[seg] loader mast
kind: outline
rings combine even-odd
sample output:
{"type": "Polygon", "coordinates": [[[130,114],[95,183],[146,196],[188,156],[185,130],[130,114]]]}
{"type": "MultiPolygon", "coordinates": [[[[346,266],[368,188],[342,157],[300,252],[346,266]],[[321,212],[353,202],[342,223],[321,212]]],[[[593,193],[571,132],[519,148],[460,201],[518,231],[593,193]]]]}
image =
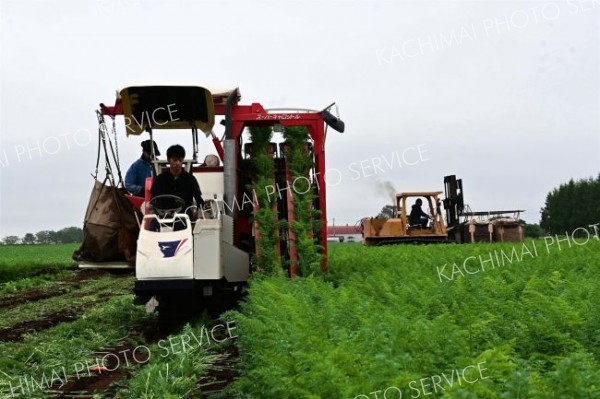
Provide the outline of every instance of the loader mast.
{"type": "Polygon", "coordinates": [[[445,195],[445,199],[443,200],[444,208],[446,211],[446,221],[449,228],[451,227],[458,228],[460,224],[460,217],[463,213],[464,209],[464,200],[462,183],[462,179],[457,179],[455,175],[444,176],[445,195]]]}

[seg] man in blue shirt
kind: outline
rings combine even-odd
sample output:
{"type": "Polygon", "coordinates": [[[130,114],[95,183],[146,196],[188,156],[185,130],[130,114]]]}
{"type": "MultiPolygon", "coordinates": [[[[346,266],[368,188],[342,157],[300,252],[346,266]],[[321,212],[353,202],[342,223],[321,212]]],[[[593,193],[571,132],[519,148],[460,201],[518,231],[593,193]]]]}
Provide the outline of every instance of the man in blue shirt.
{"type": "Polygon", "coordinates": [[[125,181],[125,188],[133,195],[143,197],[144,195],[145,182],[147,177],[151,177],[153,174],[153,169],[152,162],[153,158],[152,151],[152,145],[154,145],[154,155],[159,157],[160,153],[156,143],[151,140],[146,140],[141,143],[143,151],[142,156],[131,165],[126,174],[125,181]]]}

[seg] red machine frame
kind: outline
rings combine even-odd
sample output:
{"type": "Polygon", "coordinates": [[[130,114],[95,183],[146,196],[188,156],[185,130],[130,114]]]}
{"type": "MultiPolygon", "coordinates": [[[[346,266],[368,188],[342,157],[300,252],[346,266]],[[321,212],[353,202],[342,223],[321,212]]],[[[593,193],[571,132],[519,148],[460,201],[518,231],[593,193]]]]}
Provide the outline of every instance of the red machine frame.
{"type": "MultiPolygon", "coordinates": [[[[248,105],[238,105],[239,96],[237,88],[233,96],[213,96],[215,115],[225,116],[229,120],[230,126],[230,137],[235,143],[235,151],[237,155],[241,154],[240,143],[244,128],[254,126],[272,126],[279,124],[286,126],[306,126],[313,141],[313,147],[315,174],[317,181],[318,195],[321,224],[321,233],[320,242],[323,258],[320,266],[324,272],[327,267],[327,226],[325,166],[325,142],[326,136],[325,121],[320,112],[306,112],[272,113],[267,112],[261,104],[255,103],[248,105]],[[229,107],[227,103],[228,99],[232,103],[229,107]]],[[[114,106],[106,106],[100,103],[100,113],[110,116],[123,115],[123,106],[120,98],[117,98],[114,106]]],[[[234,230],[235,244],[239,246],[239,232],[247,232],[248,221],[236,217],[234,230]]],[[[213,142],[217,152],[223,162],[224,152],[221,142],[213,136],[213,142]]],[[[241,198],[239,190],[239,177],[236,172],[236,197],[241,198]]],[[[298,274],[293,262],[289,271],[292,277],[298,274]]],[[[292,260],[296,256],[294,251],[290,251],[292,260]]]]}

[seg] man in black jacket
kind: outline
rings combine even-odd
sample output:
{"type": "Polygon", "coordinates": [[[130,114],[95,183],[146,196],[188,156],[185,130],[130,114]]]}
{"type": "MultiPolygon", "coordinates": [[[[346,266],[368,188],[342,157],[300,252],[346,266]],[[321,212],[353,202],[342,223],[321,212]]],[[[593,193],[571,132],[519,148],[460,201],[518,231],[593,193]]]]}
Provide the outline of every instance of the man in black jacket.
{"type": "MultiPolygon", "coordinates": [[[[159,195],[168,194],[175,195],[183,199],[185,206],[184,210],[193,205],[193,199],[198,207],[204,206],[204,202],[199,185],[195,177],[183,169],[183,161],[185,157],[185,149],[180,145],[174,145],[169,147],[166,154],[169,165],[169,169],[155,178],[152,186],[151,193],[152,198],[159,195]]],[[[160,207],[169,208],[175,208],[171,206],[172,202],[166,200],[161,202],[160,207]]]]}
{"type": "Polygon", "coordinates": [[[421,208],[422,204],[422,199],[418,198],[413,206],[412,206],[410,215],[409,216],[409,224],[413,226],[417,226],[419,225],[423,228],[427,228],[427,225],[430,218],[425,212],[423,212],[421,208]]]}

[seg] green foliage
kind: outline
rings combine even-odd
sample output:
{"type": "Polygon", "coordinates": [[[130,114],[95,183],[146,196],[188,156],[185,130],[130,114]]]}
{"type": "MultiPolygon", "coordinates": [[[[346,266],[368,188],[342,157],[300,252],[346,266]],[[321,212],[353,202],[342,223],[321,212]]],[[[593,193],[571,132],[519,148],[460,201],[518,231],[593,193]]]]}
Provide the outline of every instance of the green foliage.
{"type": "MultiPolygon", "coordinates": [[[[152,317],[145,313],[144,309],[133,305],[131,295],[119,295],[90,308],[79,318],[71,323],[62,323],[54,327],[26,336],[22,342],[0,342],[0,350],[3,355],[0,359],[0,393],[10,393],[8,382],[12,381],[17,385],[19,377],[24,376],[40,380],[44,372],[49,376],[53,370],[57,371],[64,367],[68,374],[73,374],[78,364],[85,364],[94,365],[98,363],[94,354],[99,350],[125,340],[129,340],[128,335],[134,326],[138,326],[149,321],[152,317]]],[[[48,392],[42,388],[37,388],[26,397],[34,397],[47,396],[48,392]]],[[[140,336],[130,340],[132,344],[140,344],[140,336]]],[[[81,378],[87,375],[87,371],[83,371],[81,378]]],[[[70,380],[77,378],[72,376],[70,380]]]]}
{"type": "Polygon", "coordinates": [[[22,240],[22,243],[25,244],[35,244],[36,237],[31,233],[26,233],[22,240]]]}
{"type": "Polygon", "coordinates": [[[544,207],[541,210],[541,219],[540,226],[547,231],[554,234],[563,234],[566,232],[571,232],[580,227],[587,227],[600,221],[600,174],[596,178],[582,179],[575,182],[572,178],[567,184],[562,184],[547,195],[544,207]]]}
{"type": "Polygon", "coordinates": [[[524,227],[525,233],[525,237],[528,238],[541,238],[546,235],[545,234],[544,230],[537,224],[525,224],[524,227]]]}
{"type": "Polygon", "coordinates": [[[15,245],[19,243],[20,239],[18,236],[10,235],[12,236],[7,236],[2,239],[4,245],[15,245]]]}
{"type": "MultiPolygon", "coordinates": [[[[487,378],[472,384],[444,386],[443,398],[600,398],[600,281],[600,241],[594,240],[583,246],[543,252],[544,240],[537,243],[539,256],[448,281],[439,282],[436,267],[502,249],[509,254],[512,244],[365,247],[361,246],[331,246],[329,261],[330,273],[324,278],[314,276],[290,280],[281,278],[252,280],[248,302],[234,315],[238,326],[242,378],[235,383],[234,389],[241,397],[268,398],[353,398],[392,386],[402,388],[404,398],[417,394],[409,389],[410,382],[458,369],[484,362],[487,378]]],[[[474,377],[472,368],[467,375],[474,377]]]]}
{"type": "Polygon", "coordinates": [[[298,262],[297,266],[301,274],[306,275],[320,271],[321,258],[320,247],[316,244],[314,236],[320,229],[320,212],[313,207],[316,196],[307,177],[313,165],[313,158],[307,149],[308,143],[308,129],[303,126],[285,127],[284,136],[289,149],[285,155],[291,174],[292,181],[287,183],[292,186],[291,192],[294,209],[294,220],[289,227],[296,237],[294,242],[298,256],[298,262]]]}
{"type": "Polygon", "coordinates": [[[65,287],[62,295],[54,296],[41,300],[30,302],[25,302],[16,306],[0,308],[0,329],[11,327],[25,321],[41,320],[54,313],[69,311],[78,306],[85,306],[96,302],[102,298],[112,295],[124,295],[130,292],[132,282],[132,278],[116,278],[106,277],[92,281],[80,288],[76,288],[76,286],[65,287]]]}
{"type": "Polygon", "coordinates": [[[320,253],[321,249],[313,237],[318,236],[321,227],[319,211],[314,208],[315,195],[314,190],[307,178],[313,165],[312,157],[306,150],[308,143],[308,132],[306,127],[286,127],[284,134],[288,148],[285,158],[291,173],[287,195],[290,195],[294,206],[294,221],[278,220],[276,202],[270,196],[266,187],[276,187],[274,160],[273,155],[269,154],[272,131],[271,127],[251,127],[250,132],[252,143],[251,158],[253,173],[251,188],[256,197],[259,208],[254,214],[254,219],[257,224],[260,238],[256,240],[257,254],[256,259],[259,270],[268,275],[283,275],[283,267],[295,266],[301,274],[307,275],[319,271],[322,257],[320,253]],[[297,264],[291,265],[283,264],[279,246],[281,241],[280,235],[286,235],[288,229],[298,256],[297,264]]]}
{"type": "Polygon", "coordinates": [[[59,245],[40,245],[30,246],[26,245],[4,246],[0,246],[0,283],[33,276],[46,269],[63,269],[74,265],[75,263],[71,258],[73,251],[79,246],[75,244],[61,244],[59,245]]]}
{"type": "MultiPolygon", "coordinates": [[[[128,387],[120,391],[117,397],[125,399],[177,399],[187,397],[193,397],[192,393],[202,390],[198,386],[198,380],[207,373],[209,367],[223,356],[209,353],[207,348],[197,344],[189,345],[182,350],[181,345],[175,350],[170,350],[169,345],[160,347],[156,344],[148,346],[151,354],[149,362],[142,368],[138,368],[134,375],[128,383],[128,387]],[[165,354],[165,348],[169,349],[165,354]]],[[[180,333],[168,337],[163,340],[170,343],[169,339],[180,340],[182,335],[190,336],[192,334],[199,337],[206,333],[202,326],[186,324],[180,333]]]]}
{"type": "Polygon", "coordinates": [[[4,283],[0,283],[0,297],[7,295],[15,294],[32,288],[44,289],[59,288],[62,284],[56,280],[58,280],[73,276],[74,272],[70,270],[39,274],[33,277],[28,277],[16,280],[9,281],[4,283]]]}
{"type": "Polygon", "coordinates": [[[257,252],[256,261],[259,269],[268,275],[282,275],[283,271],[281,261],[276,249],[279,244],[278,232],[281,224],[277,222],[277,217],[275,203],[270,200],[268,193],[265,187],[275,187],[274,169],[273,158],[268,152],[273,130],[269,127],[250,127],[250,134],[253,144],[251,158],[255,174],[252,186],[253,190],[256,194],[256,200],[260,209],[254,213],[254,218],[258,225],[258,231],[261,238],[256,243],[257,252]]]}
{"type": "Polygon", "coordinates": [[[56,232],[55,239],[55,243],[81,243],[83,240],[83,230],[78,227],[66,227],[56,232]]]}
{"type": "Polygon", "coordinates": [[[383,218],[387,219],[396,217],[396,207],[392,205],[385,205],[377,216],[377,218],[383,218]]]}
{"type": "Polygon", "coordinates": [[[13,245],[21,243],[29,245],[34,244],[57,244],[80,243],[83,241],[83,230],[78,227],[67,227],[58,231],[44,230],[37,233],[35,235],[31,233],[26,233],[21,239],[17,236],[6,236],[2,241],[4,245],[13,245]]]}

